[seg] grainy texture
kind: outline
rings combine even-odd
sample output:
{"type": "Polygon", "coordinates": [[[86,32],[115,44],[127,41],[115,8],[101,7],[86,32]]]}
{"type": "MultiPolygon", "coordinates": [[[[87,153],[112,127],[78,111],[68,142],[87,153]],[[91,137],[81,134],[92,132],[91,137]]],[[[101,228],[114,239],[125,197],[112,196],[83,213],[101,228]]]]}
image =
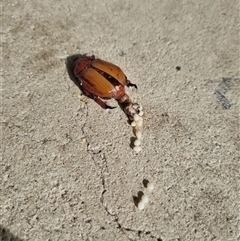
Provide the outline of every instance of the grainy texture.
{"type": "MultiPolygon", "coordinates": [[[[130,240],[179,241],[206,240],[227,241],[238,240],[239,168],[239,100],[240,86],[239,63],[239,1],[186,1],[162,0],[142,1],[113,0],[93,1],[58,1],[54,0],[24,1],[3,0],[2,37],[2,53],[1,57],[2,71],[2,151],[0,183],[0,240],[109,240],[130,240]],[[93,101],[83,96],[68,74],[66,59],[73,54],[85,54],[92,55],[120,66],[131,81],[138,85],[138,92],[128,89],[127,93],[136,101],[142,104],[146,113],[143,133],[142,150],[137,156],[129,146],[133,132],[120,108],[109,111],[103,110],[93,101]],[[136,199],[144,193],[148,195],[150,201],[142,212],[136,208],[136,199]],[[155,185],[154,191],[149,194],[143,184],[144,178],[155,185]]],[[[116,101],[110,101],[111,105],[117,105],[116,101]]]]}

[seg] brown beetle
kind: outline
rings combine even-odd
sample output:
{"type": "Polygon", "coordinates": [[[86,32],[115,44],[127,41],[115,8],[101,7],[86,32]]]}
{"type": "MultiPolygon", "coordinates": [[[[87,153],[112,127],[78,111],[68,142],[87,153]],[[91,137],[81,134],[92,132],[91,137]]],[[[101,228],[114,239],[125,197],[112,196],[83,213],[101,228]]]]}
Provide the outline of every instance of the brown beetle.
{"type": "Polygon", "coordinates": [[[133,115],[139,113],[140,105],[136,103],[132,103],[131,99],[125,92],[125,86],[129,87],[130,86],[137,88],[137,86],[131,83],[124,74],[122,70],[117,66],[109,62],[104,61],[100,59],[95,59],[95,55],[90,57],[80,58],[75,62],[74,73],[80,84],[81,89],[85,95],[91,98],[100,105],[103,109],[111,108],[109,109],[116,108],[107,105],[102,99],[109,99],[113,98],[116,99],[122,109],[131,121],[133,119],[133,115]]]}

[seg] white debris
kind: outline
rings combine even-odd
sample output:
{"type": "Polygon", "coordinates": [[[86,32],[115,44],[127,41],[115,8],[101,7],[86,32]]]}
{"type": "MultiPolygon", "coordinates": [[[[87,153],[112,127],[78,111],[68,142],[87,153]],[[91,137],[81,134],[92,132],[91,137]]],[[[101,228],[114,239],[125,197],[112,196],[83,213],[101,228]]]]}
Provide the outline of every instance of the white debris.
{"type": "Polygon", "coordinates": [[[141,143],[140,139],[136,139],[134,142],[134,146],[140,146],[141,144],[141,143]]]}
{"type": "Polygon", "coordinates": [[[134,120],[131,124],[132,127],[135,127],[136,126],[136,122],[134,120]]]}
{"type": "Polygon", "coordinates": [[[145,206],[145,203],[141,201],[138,203],[138,208],[139,210],[143,210],[145,206]]]}
{"type": "Polygon", "coordinates": [[[139,109],[140,110],[139,114],[134,114],[132,123],[131,124],[131,125],[134,129],[133,133],[134,131],[136,138],[136,139],[133,144],[134,144],[133,150],[137,153],[141,151],[142,148],[140,147],[141,143],[142,135],[142,131],[141,133],[143,122],[143,117],[142,117],[144,113],[142,110],[142,106],[140,106],[139,109]]]}
{"type": "Polygon", "coordinates": [[[147,195],[143,195],[141,199],[141,203],[142,202],[145,204],[149,202],[149,199],[147,195]]]}
{"type": "Polygon", "coordinates": [[[140,146],[136,146],[132,149],[137,153],[139,153],[142,149],[140,146]]]}
{"type": "Polygon", "coordinates": [[[141,139],[142,135],[141,131],[137,130],[135,133],[135,134],[137,138],[137,139],[141,139]]]}
{"type": "Polygon", "coordinates": [[[141,110],[138,115],[141,117],[142,117],[144,113],[143,112],[142,110],[141,110]]]}
{"type": "Polygon", "coordinates": [[[140,118],[141,117],[137,114],[134,114],[133,118],[136,123],[140,118]]]}
{"type": "Polygon", "coordinates": [[[154,188],[154,187],[153,183],[150,183],[150,181],[147,185],[147,187],[148,191],[152,191],[154,188]]]}

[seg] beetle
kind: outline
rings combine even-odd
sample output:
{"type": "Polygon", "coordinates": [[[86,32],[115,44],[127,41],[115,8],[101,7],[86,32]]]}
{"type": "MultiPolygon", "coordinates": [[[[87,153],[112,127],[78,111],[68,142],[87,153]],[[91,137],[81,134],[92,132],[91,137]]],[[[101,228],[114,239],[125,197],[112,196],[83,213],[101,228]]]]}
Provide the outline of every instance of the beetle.
{"type": "Polygon", "coordinates": [[[74,66],[74,77],[78,80],[81,89],[84,94],[95,101],[97,103],[104,109],[111,109],[115,108],[108,105],[102,100],[114,98],[131,121],[134,114],[138,114],[139,112],[140,105],[132,102],[130,98],[125,92],[125,86],[129,87],[132,86],[137,88],[137,85],[131,83],[127,78],[121,69],[117,66],[109,62],[100,59],[96,59],[94,55],[92,56],[85,56],[76,60],[74,66]]]}

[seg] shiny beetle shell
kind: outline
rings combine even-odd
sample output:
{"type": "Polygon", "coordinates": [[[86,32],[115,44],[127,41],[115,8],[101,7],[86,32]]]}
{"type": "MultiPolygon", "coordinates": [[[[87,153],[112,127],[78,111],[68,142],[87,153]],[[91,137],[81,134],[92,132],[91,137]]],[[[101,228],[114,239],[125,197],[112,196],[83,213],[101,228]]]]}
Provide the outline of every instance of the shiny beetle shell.
{"type": "Polygon", "coordinates": [[[117,66],[109,62],[100,59],[96,59],[93,55],[92,57],[87,57],[83,59],[78,59],[75,63],[74,74],[77,78],[81,86],[84,93],[85,94],[93,99],[99,97],[103,99],[109,99],[113,98],[116,99],[120,99],[124,96],[125,92],[124,86],[130,84],[130,80],[129,82],[121,69],[117,66]]]}
{"type": "Polygon", "coordinates": [[[139,112],[140,105],[136,103],[132,103],[131,99],[125,92],[125,86],[129,87],[130,86],[137,88],[137,86],[129,81],[121,69],[117,66],[109,62],[99,59],[95,59],[95,56],[80,58],[75,62],[74,71],[75,78],[79,81],[80,87],[84,94],[92,99],[100,105],[103,109],[110,108],[115,108],[107,105],[102,99],[109,99],[113,98],[116,99],[119,105],[131,121],[133,119],[133,115],[139,112]]]}

